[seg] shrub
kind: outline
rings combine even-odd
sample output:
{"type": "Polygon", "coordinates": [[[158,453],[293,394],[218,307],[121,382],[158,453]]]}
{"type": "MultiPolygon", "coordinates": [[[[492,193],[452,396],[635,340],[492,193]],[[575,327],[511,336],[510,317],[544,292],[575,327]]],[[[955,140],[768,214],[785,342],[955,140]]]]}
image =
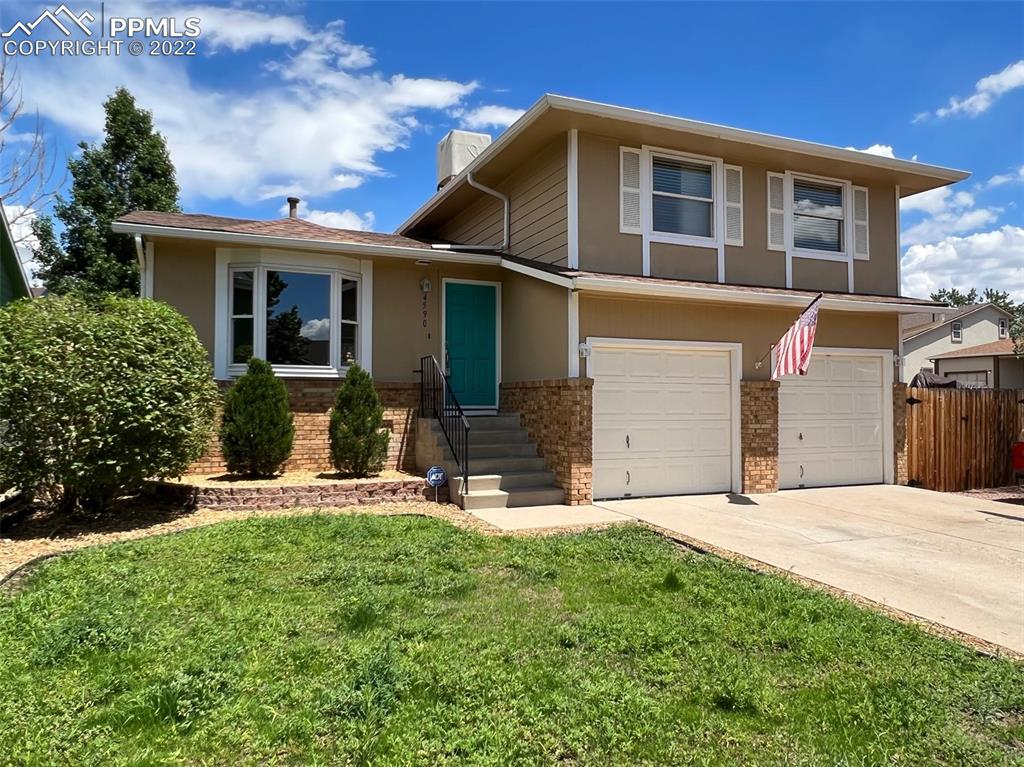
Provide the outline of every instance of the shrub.
{"type": "Polygon", "coordinates": [[[236,381],[226,394],[219,436],[222,450],[230,473],[256,476],[268,476],[277,473],[292,452],[294,433],[293,418],[289,408],[288,395],[284,383],[274,375],[271,365],[263,360],[254,358],[249,361],[247,372],[236,381]]]}
{"type": "Polygon", "coordinates": [[[64,512],[79,507],[100,510],[118,495],[137,487],[145,478],[178,476],[205,451],[213,428],[217,395],[206,353],[189,322],[170,306],[150,300],[108,296],[88,301],[74,296],[15,301],[0,310],[0,486],[20,488],[54,500],[64,512]]]}
{"type": "Polygon", "coordinates": [[[352,364],[338,390],[330,421],[330,440],[332,463],[339,472],[363,476],[378,472],[382,469],[387,455],[389,436],[383,427],[383,409],[373,383],[372,376],[357,364],[352,364]]]}

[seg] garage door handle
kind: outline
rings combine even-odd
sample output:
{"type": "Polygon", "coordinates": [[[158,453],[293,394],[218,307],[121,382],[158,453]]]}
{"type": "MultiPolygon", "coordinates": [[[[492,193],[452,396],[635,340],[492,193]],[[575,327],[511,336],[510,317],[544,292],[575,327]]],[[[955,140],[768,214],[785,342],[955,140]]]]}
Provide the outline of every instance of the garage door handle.
{"type": "Polygon", "coordinates": [[[630,483],[630,473],[627,469],[626,476],[626,484],[629,485],[630,483]]]}
{"type": "Polygon", "coordinates": [[[630,446],[630,438],[628,434],[626,436],[626,445],[628,449],[630,446]]]}
{"type": "Polygon", "coordinates": [[[804,476],[804,466],[802,465],[800,465],[800,478],[803,478],[804,476]]]}
{"type": "Polygon", "coordinates": [[[803,437],[802,432],[798,434],[798,439],[802,441],[803,439],[803,437]]]}

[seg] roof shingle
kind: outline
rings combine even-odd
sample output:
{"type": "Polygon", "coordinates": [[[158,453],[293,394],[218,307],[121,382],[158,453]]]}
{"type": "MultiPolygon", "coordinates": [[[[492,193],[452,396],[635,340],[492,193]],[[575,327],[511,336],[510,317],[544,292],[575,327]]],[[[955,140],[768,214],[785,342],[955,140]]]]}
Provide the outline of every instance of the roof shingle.
{"type": "Polygon", "coordinates": [[[1004,356],[1014,354],[1014,343],[1012,339],[1007,338],[987,343],[955,350],[938,355],[931,359],[943,359],[963,357],[994,356],[1004,356]]]}

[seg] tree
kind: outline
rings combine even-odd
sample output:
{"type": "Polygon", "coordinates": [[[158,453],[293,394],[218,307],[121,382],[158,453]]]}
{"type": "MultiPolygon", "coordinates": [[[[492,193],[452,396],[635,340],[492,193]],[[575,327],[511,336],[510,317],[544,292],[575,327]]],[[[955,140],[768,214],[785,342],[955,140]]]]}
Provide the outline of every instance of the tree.
{"type": "Polygon", "coordinates": [[[338,471],[359,476],[366,476],[380,471],[387,456],[389,436],[383,425],[383,410],[370,373],[353,363],[337,392],[335,404],[330,419],[330,440],[332,463],[338,471]]]}
{"type": "Polygon", "coordinates": [[[163,136],[154,130],[151,113],[137,107],[134,97],[124,88],[119,88],[105,103],[105,138],[100,146],[80,143],[81,156],[69,160],[68,169],[73,179],[69,197],[58,196],[53,211],[64,227],[58,245],[52,222],[44,217],[33,222],[33,232],[39,243],[35,250],[35,259],[42,265],[39,273],[48,289],[57,294],[77,290],[137,295],[139,283],[137,256],[134,243],[129,235],[112,233],[111,222],[125,213],[136,210],[178,211],[178,190],[173,166],[163,136]]]}
{"type": "Polygon", "coordinates": [[[38,113],[34,117],[34,122],[28,130],[24,129],[24,121],[32,118],[25,111],[20,79],[8,56],[1,56],[0,61],[0,194],[16,244],[20,244],[28,235],[30,222],[38,210],[47,205],[63,181],[55,179],[56,159],[51,150],[38,113]]]}
{"type": "Polygon", "coordinates": [[[944,288],[932,293],[930,297],[932,301],[943,302],[955,307],[960,307],[977,303],[977,290],[972,288],[971,290],[965,293],[956,288],[948,289],[944,288]]]}
{"type": "Polygon", "coordinates": [[[236,381],[226,394],[220,430],[220,443],[230,473],[254,476],[270,476],[278,472],[292,452],[294,433],[293,417],[290,411],[287,390],[283,382],[274,375],[271,365],[263,360],[254,358],[249,361],[247,372],[236,381]]]}
{"type": "Polygon", "coordinates": [[[149,300],[108,296],[86,302],[81,296],[15,301],[0,309],[0,423],[0,486],[21,488],[53,500],[61,511],[102,510],[117,496],[136,487],[146,478],[178,476],[207,449],[212,434],[218,394],[206,353],[189,321],[168,305],[149,300]]]}

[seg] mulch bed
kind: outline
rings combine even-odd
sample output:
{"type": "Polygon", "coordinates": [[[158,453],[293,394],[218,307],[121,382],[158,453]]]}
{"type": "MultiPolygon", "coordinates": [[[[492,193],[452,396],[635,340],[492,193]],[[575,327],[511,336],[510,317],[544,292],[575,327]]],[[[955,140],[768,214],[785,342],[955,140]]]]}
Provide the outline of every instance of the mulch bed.
{"type": "Polygon", "coordinates": [[[1024,506],[1024,486],[1007,486],[1009,487],[990,488],[967,491],[958,494],[984,500],[996,501],[1011,504],[1024,506]]]}

